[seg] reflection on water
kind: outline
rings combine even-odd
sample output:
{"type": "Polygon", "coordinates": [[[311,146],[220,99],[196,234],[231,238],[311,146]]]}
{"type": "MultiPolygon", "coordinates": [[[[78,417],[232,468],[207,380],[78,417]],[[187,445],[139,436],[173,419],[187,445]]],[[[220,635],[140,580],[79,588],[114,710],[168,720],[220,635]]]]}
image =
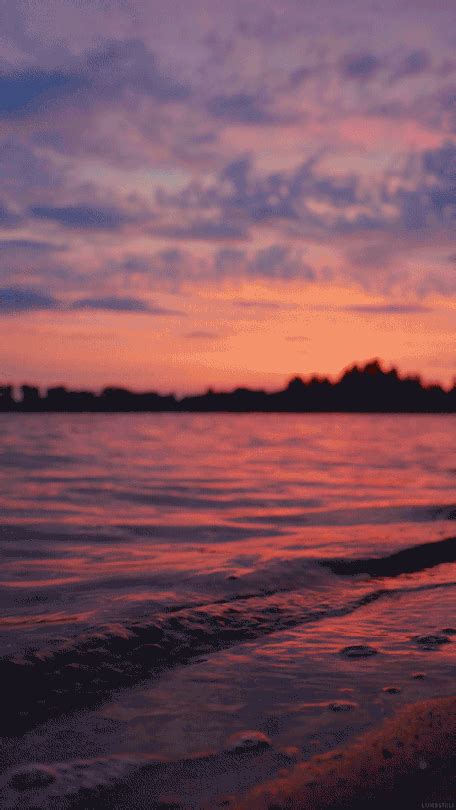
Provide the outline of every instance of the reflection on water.
{"type": "Polygon", "coordinates": [[[448,438],[456,425],[455,416],[327,415],[50,415],[4,415],[0,416],[2,438],[0,448],[2,548],[3,559],[0,588],[4,627],[22,627],[28,643],[46,633],[45,616],[54,627],[65,622],[73,626],[140,617],[166,605],[188,605],[269,589],[298,587],[304,581],[315,589],[324,582],[322,573],[316,574],[310,563],[325,557],[376,556],[450,534],[454,505],[454,460],[448,438]]]}
{"type": "MultiPolygon", "coordinates": [[[[9,699],[2,716],[2,733],[17,739],[1,753],[7,764],[84,759],[90,778],[104,780],[104,768],[133,768],[131,757],[164,756],[177,760],[211,750],[217,759],[231,735],[253,728],[271,738],[273,749],[254,767],[243,768],[234,759],[217,766],[229,786],[248,787],[284,766],[290,750],[299,759],[330,748],[369,726],[402,702],[451,691],[456,641],[451,615],[456,582],[454,542],[454,459],[449,438],[456,430],[455,416],[299,415],[2,415],[1,419],[0,470],[1,479],[0,676],[9,699]],[[375,652],[368,658],[349,658],[341,651],[350,645],[365,645],[375,652]],[[100,755],[124,757],[119,765],[90,759],[100,755]],[[421,643],[421,636],[444,637],[444,643],[421,643]]],[[[204,786],[206,806],[215,806],[219,783],[201,759],[198,792],[204,786]]],[[[174,788],[185,769],[181,759],[178,772],[162,773],[163,784],[174,788]]],[[[48,807],[45,792],[36,806],[48,807]]]]}

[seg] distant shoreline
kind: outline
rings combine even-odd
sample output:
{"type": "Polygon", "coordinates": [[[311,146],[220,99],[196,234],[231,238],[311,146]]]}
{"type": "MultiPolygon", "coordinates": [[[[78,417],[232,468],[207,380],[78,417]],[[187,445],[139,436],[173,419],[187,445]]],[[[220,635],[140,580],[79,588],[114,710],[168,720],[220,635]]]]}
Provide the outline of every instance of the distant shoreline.
{"type": "Polygon", "coordinates": [[[45,408],[35,409],[15,408],[5,409],[0,407],[0,414],[15,414],[28,415],[47,414],[92,415],[96,414],[103,415],[111,414],[116,415],[123,414],[127,415],[142,414],[171,414],[178,415],[201,414],[240,415],[278,415],[282,414],[297,415],[360,415],[379,415],[395,415],[399,416],[416,415],[430,416],[435,415],[450,416],[456,414],[456,409],[434,410],[421,410],[417,409],[403,410],[387,410],[333,409],[323,410],[261,409],[204,409],[189,408],[161,409],[107,409],[57,409],[45,408]]]}
{"type": "Polygon", "coordinates": [[[300,377],[293,378],[283,390],[269,392],[257,389],[239,388],[226,392],[217,392],[211,389],[200,395],[185,396],[180,399],[173,395],[162,395],[153,391],[140,393],[119,387],[107,387],[99,394],[89,391],[72,391],[63,386],[49,387],[43,397],[38,386],[21,385],[21,399],[15,399],[13,385],[0,386],[0,412],[39,413],[47,412],[56,413],[143,413],[147,412],[202,413],[397,413],[456,413],[456,384],[449,391],[436,384],[427,385],[417,376],[402,377],[395,368],[384,370],[379,360],[372,360],[362,366],[352,365],[334,382],[324,377],[314,376],[305,380],[300,377]]]}

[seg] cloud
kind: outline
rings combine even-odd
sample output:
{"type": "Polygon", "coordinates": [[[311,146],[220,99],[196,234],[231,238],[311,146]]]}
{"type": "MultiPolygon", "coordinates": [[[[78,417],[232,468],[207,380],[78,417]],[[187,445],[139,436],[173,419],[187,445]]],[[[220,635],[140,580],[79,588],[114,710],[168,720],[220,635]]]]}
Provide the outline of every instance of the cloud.
{"type": "Polygon", "coordinates": [[[29,67],[0,75],[0,118],[7,119],[48,112],[56,107],[69,105],[84,108],[95,107],[105,101],[118,101],[125,92],[142,95],[160,103],[166,103],[184,100],[190,95],[189,87],[168,76],[160,70],[154,53],[140,39],[106,42],[101,49],[88,51],[79,61],[73,59],[66,67],[54,70],[29,67]]]}
{"type": "Polygon", "coordinates": [[[220,205],[226,209],[243,211],[251,221],[258,222],[270,219],[296,219],[296,211],[294,205],[296,200],[298,180],[294,183],[285,172],[277,172],[261,177],[255,177],[251,158],[244,158],[233,162],[225,166],[218,179],[218,186],[215,190],[215,195],[219,200],[220,205]],[[227,183],[232,187],[228,192],[222,191],[227,183]]]}
{"type": "Polygon", "coordinates": [[[418,230],[433,224],[453,226],[456,209],[456,143],[448,141],[436,149],[426,150],[422,153],[420,163],[415,175],[411,171],[411,178],[414,182],[414,188],[410,188],[410,179],[405,172],[403,179],[403,183],[391,197],[396,203],[400,211],[402,220],[406,227],[418,230]]]}
{"type": "Polygon", "coordinates": [[[294,88],[298,87],[311,78],[316,75],[314,70],[307,66],[300,66],[292,71],[289,77],[290,85],[293,89],[294,88]]]}
{"type": "Polygon", "coordinates": [[[250,232],[251,226],[266,225],[283,235],[301,238],[347,238],[353,235],[418,231],[452,226],[456,196],[456,144],[450,141],[440,147],[397,159],[397,169],[345,171],[330,172],[328,159],[323,165],[322,155],[318,153],[290,168],[271,172],[260,171],[250,155],[227,163],[210,181],[193,181],[177,191],[159,191],[156,200],[159,214],[174,221],[184,220],[192,213],[192,223],[162,229],[161,233],[170,237],[207,239],[215,241],[225,238],[240,238],[250,232]]]}
{"type": "Polygon", "coordinates": [[[351,53],[344,56],[340,64],[342,75],[349,79],[362,81],[371,79],[379,72],[382,67],[382,61],[375,54],[369,53],[351,53]]]}
{"type": "Polygon", "coordinates": [[[142,94],[158,102],[165,103],[185,100],[190,96],[190,86],[173,78],[160,69],[155,55],[140,38],[107,42],[102,49],[93,51],[88,54],[86,71],[91,80],[91,85],[101,94],[118,94],[121,90],[142,94]]]}
{"type": "Polygon", "coordinates": [[[227,163],[210,184],[193,182],[176,192],[165,192],[162,188],[157,194],[157,205],[164,211],[174,209],[174,217],[178,216],[177,211],[216,210],[224,228],[235,222],[238,227],[265,223],[294,224],[303,230],[345,230],[349,228],[373,228],[379,218],[377,201],[369,198],[369,190],[362,187],[360,177],[353,173],[334,177],[320,170],[318,154],[287,170],[262,173],[257,170],[250,156],[227,163]],[[349,208],[357,207],[355,212],[349,208]]]}
{"type": "Polygon", "coordinates": [[[23,205],[26,200],[30,199],[30,195],[35,195],[42,201],[46,194],[60,189],[64,178],[64,171],[62,167],[57,165],[45,154],[40,153],[33,142],[27,142],[24,132],[18,132],[13,136],[9,135],[0,139],[0,175],[2,179],[2,190],[4,194],[8,194],[10,198],[15,197],[23,205]]]}
{"type": "Polygon", "coordinates": [[[221,276],[235,272],[236,272],[244,265],[247,255],[245,250],[229,248],[222,248],[215,253],[213,259],[213,269],[216,274],[221,276]]]}
{"type": "Polygon", "coordinates": [[[90,205],[82,204],[84,205],[62,206],[33,206],[30,210],[31,215],[36,218],[50,220],[71,229],[116,230],[131,221],[131,217],[119,210],[113,207],[94,207],[90,205]]]}
{"type": "Polygon", "coordinates": [[[188,240],[205,241],[243,240],[247,238],[247,231],[245,227],[228,221],[196,220],[187,225],[177,226],[164,226],[158,227],[154,233],[169,238],[188,240]]]}
{"type": "Polygon", "coordinates": [[[454,209],[456,206],[456,188],[436,189],[430,190],[430,200],[433,206],[438,213],[441,214],[447,209],[454,209]]]}
{"type": "Polygon", "coordinates": [[[79,310],[97,310],[118,313],[146,314],[156,316],[184,315],[185,313],[164,307],[158,304],[150,303],[138,298],[115,296],[85,297],[69,302],[64,301],[38,289],[19,286],[0,288],[0,314],[18,314],[44,310],[58,311],[67,314],[79,310]]]}
{"type": "Polygon", "coordinates": [[[157,258],[168,268],[172,266],[180,265],[184,263],[186,257],[186,253],[179,249],[173,248],[169,248],[163,250],[156,254],[156,258],[157,258]]]}
{"type": "Polygon", "coordinates": [[[21,251],[35,253],[45,253],[63,250],[65,246],[55,244],[47,241],[30,239],[4,239],[0,241],[0,251],[13,251],[11,252],[21,251]]]}
{"type": "Polygon", "coordinates": [[[24,71],[0,76],[0,118],[8,118],[40,111],[47,111],[54,104],[63,98],[69,98],[83,88],[88,89],[87,81],[84,77],[59,71],[50,71],[28,69],[24,71]]]}
{"type": "Polygon", "coordinates": [[[397,245],[390,242],[381,241],[379,242],[369,242],[363,245],[358,245],[354,248],[350,248],[347,252],[347,257],[351,263],[362,268],[371,268],[376,269],[389,267],[396,258],[398,250],[397,245]]]}
{"type": "Polygon", "coordinates": [[[199,330],[195,330],[185,334],[184,337],[188,339],[203,340],[208,340],[217,339],[221,336],[217,333],[212,331],[199,330]]]}
{"type": "Polygon", "coordinates": [[[263,248],[248,248],[222,247],[209,255],[202,248],[202,253],[172,248],[148,255],[126,256],[115,263],[107,263],[99,278],[112,279],[114,273],[119,285],[132,284],[132,279],[141,286],[153,287],[175,291],[210,284],[218,285],[233,280],[251,281],[258,279],[274,282],[295,280],[306,283],[321,279],[328,280],[328,269],[315,269],[305,259],[305,253],[302,249],[280,243],[274,243],[263,248]]]}
{"type": "Polygon", "coordinates": [[[20,217],[9,209],[8,207],[0,203],[0,228],[10,228],[16,226],[20,221],[20,217]]]}
{"type": "Polygon", "coordinates": [[[416,77],[414,76],[420,75],[431,67],[431,61],[428,52],[424,49],[416,49],[405,55],[401,60],[398,66],[393,72],[391,78],[394,81],[405,78],[416,77]]]}
{"type": "Polygon", "coordinates": [[[423,163],[425,171],[429,172],[446,185],[452,183],[456,183],[456,142],[447,141],[437,148],[432,150],[426,150],[423,155],[423,163]]]}
{"type": "Polygon", "coordinates": [[[217,251],[214,255],[211,271],[214,277],[225,278],[230,278],[242,277],[247,279],[286,280],[297,279],[308,282],[317,279],[317,271],[304,261],[303,254],[301,250],[277,243],[250,252],[228,248],[217,251]]]}
{"type": "MultiPolygon", "coordinates": [[[[187,281],[195,280],[195,260],[190,252],[173,248],[169,248],[150,254],[128,254],[116,262],[108,262],[103,271],[104,275],[109,277],[113,273],[119,278],[121,284],[126,282],[130,288],[132,278],[141,284],[147,283],[148,287],[153,286],[176,291],[187,281]]],[[[202,262],[198,262],[199,272],[202,268],[202,262]]]]}
{"type": "MultiPolygon", "coordinates": [[[[28,208],[36,221],[43,219],[55,222],[69,230],[86,230],[109,234],[119,231],[127,223],[137,223],[139,227],[127,229],[127,252],[124,258],[109,258],[107,249],[90,279],[90,290],[95,293],[98,279],[104,289],[137,290],[160,288],[175,291],[183,287],[222,283],[238,279],[311,283],[333,279],[354,281],[365,290],[387,294],[405,291],[421,295],[435,284],[442,290],[437,274],[412,266],[410,252],[418,242],[433,240],[438,232],[450,234],[455,203],[456,145],[449,141],[434,149],[426,149],[401,162],[396,170],[378,171],[373,175],[350,172],[330,173],[331,162],[316,155],[283,171],[265,172],[248,156],[229,162],[207,181],[195,181],[176,191],[164,191],[158,195],[152,213],[155,228],[146,230],[149,236],[171,240],[168,248],[148,255],[135,253],[135,238],[144,236],[146,205],[140,200],[128,200],[128,207],[87,202],[79,205],[39,205],[28,208]],[[331,250],[336,260],[338,252],[348,258],[348,267],[333,265],[331,272],[309,260],[300,246],[308,240],[331,239],[331,250]],[[276,217],[277,210],[290,212],[289,218],[276,217]],[[262,247],[256,241],[260,223],[262,227],[262,247]],[[188,251],[175,247],[180,242],[188,242],[188,251]],[[212,244],[219,249],[210,254],[208,246],[212,244]],[[206,243],[193,248],[192,242],[206,243]]],[[[66,279],[50,256],[48,270],[40,265],[38,239],[34,266],[26,269],[31,283],[43,286],[42,278],[54,276],[67,295],[67,281],[81,291],[88,279],[71,279],[72,252],[66,279]]],[[[13,266],[5,267],[4,284],[22,283],[19,254],[13,266]]]]}
{"type": "Polygon", "coordinates": [[[333,206],[343,208],[350,205],[355,205],[360,201],[359,179],[355,176],[349,175],[341,178],[326,176],[319,177],[315,176],[310,190],[314,198],[327,201],[333,206]]]}
{"type": "MultiPolygon", "coordinates": [[[[442,67],[453,59],[447,40],[449,14],[421,8],[424,35],[412,22],[413,0],[397,15],[393,0],[377,5],[369,0],[360,16],[348,0],[346,13],[334,16],[329,0],[319,4],[290,0],[284,15],[275,0],[264,0],[264,9],[252,11],[238,3],[176,2],[176,19],[145,0],[115,2],[107,20],[105,0],[76,4],[68,0],[42,0],[42,4],[18,3],[5,20],[0,81],[0,174],[2,178],[0,226],[15,229],[0,246],[3,284],[50,290],[64,301],[106,301],[105,291],[134,296],[130,311],[143,312],[152,289],[202,288],[247,280],[278,286],[290,280],[302,285],[321,281],[323,261],[335,268],[333,278],[385,296],[407,293],[412,301],[423,290],[450,290],[450,268],[442,269],[436,244],[441,235],[441,249],[450,254],[456,202],[455,155],[456,114],[454,77],[442,67]],[[306,126],[279,127],[299,119],[306,116],[306,126]]],[[[59,311],[73,309],[68,302],[59,311]]]]}
{"type": "Polygon", "coordinates": [[[327,270],[322,271],[318,270],[305,261],[305,255],[302,249],[279,243],[274,243],[263,248],[252,249],[232,247],[222,247],[209,254],[205,251],[200,255],[190,250],[177,250],[172,248],[149,255],[126,256],[114,265],[107,265],[106,273],[113,269],[117,275],[119,284],[130,283],[135,276],[135,283],[153,285],[175,291],[185,287],[189,287],[243,280],[250,281],[261,279],[274,282],[296,280],[307,283],[321,278],[328,279],[327,270]]]}
{"type": "Polygon", "coordinates": [[[182,210],[209,209],[218,209],[222,215],[222,223],[231,222],[234,216],[242,215],[251,221],[260,221],[270,218],[293,218],[295,214],[291,204],[289,184],[285,173],[276,173],[263,177],[254,175],[253,164],[250,156],[227,163],[211,183],[192,182],[174,194],[160,190],[157,195],[157,204],[163,207],[178,208],[182,210]]]}
{"type": "Polygon", "coordinates": [[[363,314],[388,314],[392,315],[415,314],[422,314],[432,312],[432,308],[428,306],[417,304],[379,304],[377,305],[355,305],[343,308],[347,311],[363,314]]]}
{"type": "Polygon", "coordinates": [[[312,281],[316,279],[316,272],[312,267],[303,261],[301,253],[286,246],[279,244],[275,244],[263,249],[258,250],[252,259],[247,262],[246,275],[250,277],[257,277],[269,279],[280,279],[285,280],[298,278],[304,281],[312,281]]]}
{"type": "Polygon", "coordinates": [[[410,93],[405,97],[383,97],[376,96],[372,103],[366,106],[366,115],[387,121],[408,121],[413,122],[420,127],[424,127],[435,134],[439,134],[443,137],[456,134],[456,85],[451,81],[444,85],[425,82],[420,87],[426,88],[426,92],[410,93]]]}
{"type": "Polygon", "coordinates": [[[249,125],[267,125],[284,123],[284,118],[270,110],[267,101],[261,96],[242,92],[229,95],[218,95],[213,97],[209,102],[207,106],[209,113],[215,118],[231,123],[235,123],[249,125]]]}
{"type": "Polygon", "coordinates": [[[107,296],[105,297],[88,297],[77,300],[72,303],[71,308],[75,310],[101,310],[113,312],[145,313],[146,314],[159,316],[164,315],[182,315],[183,313],[176,310],[166,308],[159,305],[149,303],[140,299],[128,297],[107,296]]]}
{"type": "Polygon", "coordinates": [[[17,314],[25,312],[44,310],[57,310],[60,306],[59,302],[52,296],[36,289],[21,287],[10,287],[6,288],[0,288],[0,314],[17,314]]]}
{"type": "Polygon", "coordinates": [[[243,309],[254,310],[269,310],[273,311],[288,310],[293,310],[298,308],[297,304],[286,302],[279,302],[271,300],[241,299],[231,299],[230,303],[236,307],[243,309]]]}

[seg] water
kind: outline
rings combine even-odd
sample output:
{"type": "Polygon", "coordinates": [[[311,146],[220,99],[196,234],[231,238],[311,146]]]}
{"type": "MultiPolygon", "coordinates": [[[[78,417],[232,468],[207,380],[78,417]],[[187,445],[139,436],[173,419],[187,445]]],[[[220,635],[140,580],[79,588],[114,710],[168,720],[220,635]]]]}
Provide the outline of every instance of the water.
{"type": "MultiPolygon", "coordinates": [[[[209,750],[216,756],[227,747],[230,734],[253,728],[269,736],[275,752],[296,749],[298,757],[309,757],[316,739],[321,751],[374,722],[396,702],[451,690],[455,646],[451,632],[443,645],[425,645],[416,637],[451,629],[456,579],[453,544],[441,542],[454,534],[455,501],[454,416],[159,414],[111,415],[2,414],[0,418],[1,530],[0,618],[1,675],[10,697],[3,717],[4,757],[9,768],[31,761],[59,763],[63,794],[68,795],[68,763],[82,757],[95,782],[106,780],[106,757],[116,757],[115,778],[146,756],[181,761],[209,750]],[[352,644],[372,646],[377,654],[368,659],[346,659],[340,649],[352,644]],[[382,691],[392,681],[401,690],[395,697],[382,691]],[[327,709],[336,702],[347,702],[347,713],[327,709]],[[356,559],[364,561],[353,568],[335,561],[356,559]],[[426,669],[424,680],[412,679],[414,670],[426,669]],[[386,559],[403,549],[412,549],[408,555],[386,559]],[[433,541],[432,554],[419,547],[433,541]]],[[[230,784],[239,790],[262,776],[260,770],[235,768],[230,784]]],[[[207,777],[204,796],[216,807],[215,786],[207,777]]],[[[282,768],[281,753],[269,768],[282,768]]]]}

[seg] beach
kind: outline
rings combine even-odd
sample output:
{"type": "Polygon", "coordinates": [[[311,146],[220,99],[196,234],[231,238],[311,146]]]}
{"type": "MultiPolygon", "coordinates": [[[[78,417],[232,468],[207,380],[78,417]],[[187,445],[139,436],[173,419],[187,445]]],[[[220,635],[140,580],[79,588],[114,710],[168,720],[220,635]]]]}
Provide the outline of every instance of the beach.
{"type": "Polygon", "coordinates": [[[242,810],[259,810],[263,808],[312,808],[316,809],[371,806],[375,808],[388,806],[400,807],[453,807],[456,787],[456,700],[455,697],[410,705],[380,727],[362,736],[354,743],[324,756],[314,758],[277,779],[255,790],[235,806],[242,810]]]}
{"type": "Polygon", "coordinates": [[[234,808],[299,807],[421,807],[423,802],[454,802],[455,665],[456,657],[454,499],[454,461],[447,438],[455,427],[454,416],[298,415],[3,415],[2,480],[1,678],[7,699],[2,713],[0,803],[7,808],[124,807],[234,808]]]}

